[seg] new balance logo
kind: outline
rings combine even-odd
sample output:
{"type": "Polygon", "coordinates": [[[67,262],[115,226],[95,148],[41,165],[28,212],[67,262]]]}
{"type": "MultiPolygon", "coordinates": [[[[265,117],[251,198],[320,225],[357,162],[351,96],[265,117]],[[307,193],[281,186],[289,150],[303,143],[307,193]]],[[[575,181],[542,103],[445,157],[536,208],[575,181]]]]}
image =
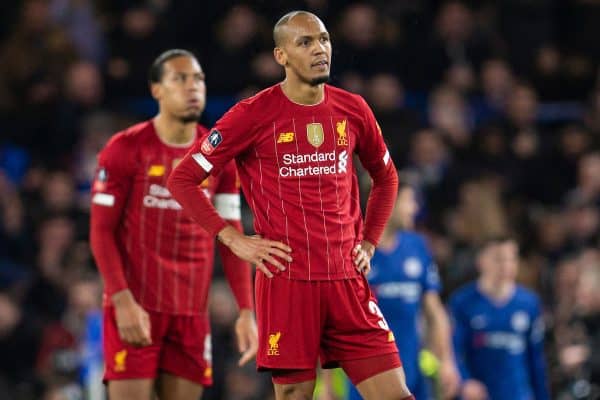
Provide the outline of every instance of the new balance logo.
{"type": "Polygon", "coordinates": [[[280,133],[278,138],[277,143],[289,143],[294,141],[295,134],[293,133],[295,132],[282,132],[284,133],[280,133]]]}

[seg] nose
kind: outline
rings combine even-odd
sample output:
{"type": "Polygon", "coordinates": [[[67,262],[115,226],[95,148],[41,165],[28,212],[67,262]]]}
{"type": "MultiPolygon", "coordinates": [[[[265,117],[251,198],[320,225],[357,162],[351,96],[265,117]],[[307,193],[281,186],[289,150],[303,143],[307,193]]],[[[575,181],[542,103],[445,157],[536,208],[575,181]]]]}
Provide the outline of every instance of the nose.
{"type": "Polygon", "coordinates": [[[317,55],[320,54],[325,53],[326,51],[326,44],[321,42],[322,41],[319,40],[315,41],[316,45],[314,48],[313,53],[317,55]]]}
{"type": "Polygon", "coordinates": [[[204,84],[204,81],[192,79],[190,79],[186,86],[188,91],[199,91],[203,88],[204,84]]]}

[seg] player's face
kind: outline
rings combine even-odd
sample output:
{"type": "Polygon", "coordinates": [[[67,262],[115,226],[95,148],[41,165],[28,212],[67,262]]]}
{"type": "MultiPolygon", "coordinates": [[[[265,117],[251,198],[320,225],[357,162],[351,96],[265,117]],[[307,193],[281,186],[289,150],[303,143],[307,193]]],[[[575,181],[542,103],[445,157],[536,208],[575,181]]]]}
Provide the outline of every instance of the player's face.
{"type": "Polygon", "coordinates": [[[513,241],[507,241],[497,245],[495,262],[498,276],[499,279],[505,281],[515,281],[517,275],[519,262],[518,245],[513,241]]]}
{"type": "Polygon", "coordinates": [[[286,74],[294,74],[300,81],[315,86],[327,82],[329,78],[331,59],[331,44],[329,35],[323,23],[317,18],[311,16],[299,15],[290,20],[285,28],[285,40],[282,46],[275,49],[276,60],[286,68],[286,74]]]}
{"type": "Polygon", "coordinates": [[[518,269],[519,258],[518,253],[518,248],[515,242],[511,241],[491,244],[480,256],[479,262],[481,273],[492,281],[498,283],[515,281],[518,269]]]}
{"type": "Polygon", "coordinates": [[[205,76],[199,64],[193,57],[182,56],[171,59],[164,63],[162,79],[160,83],[152,85],[152,93],[159,103],[161,111],[166,113],[176,118],[185,123],[197,121],[205,108],[206,96],[205,76]]]}
{"type": "Polygon", "coordinates": [[[416,214],[418,211],[418,204],[416,200],[416,195],[414,189],[410,187],[405,187],[399,191],[393,215],[391,221],[396,228],[411,229],[414,227],[414,221],[416,214]]]}

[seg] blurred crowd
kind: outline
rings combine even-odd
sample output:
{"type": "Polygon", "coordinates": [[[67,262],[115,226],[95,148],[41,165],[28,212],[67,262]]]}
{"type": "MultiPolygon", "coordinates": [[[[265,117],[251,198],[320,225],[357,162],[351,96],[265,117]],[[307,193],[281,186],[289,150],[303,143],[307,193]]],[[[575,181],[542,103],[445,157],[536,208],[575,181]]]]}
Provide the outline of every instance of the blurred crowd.
{"type": "MultiPolygon", "coordinates": [[[[89,190],[98,152],[113,133],[135,122],[151,117],[158,109],[148,92],[147,69],[161,51],[175,46],[196,52],[207,75],[208,103],[202,122],[210,126],[232,103],[282,79],[282,69],[273,61],[271,30],[278,17],[291,9],[307,9],[321,17],[332,34],[333,52],[332,83],[363,95],[373,108],[403,180],[417,186],[423,207],[417,225],[427,236],[441,270],[446,294],[476,275],[473,253],[482,238],[502,234],[516,235],[522,247],[521,282],[539,293],[544,301],[547,330],[547,356],[554,399],[592,398],[600,393],[600,337],[600,15],[600,0],[503,0],[455,1],[411,0],[356,2],[337,0],[236,1],[202,2],[194,0],[28,0],[0,2],[0,399],[74,400],[94,396],[86,372],[94,347],[94,318],[100,309],[101,285],[88,245],[89,190]]],[[[238,369],[231,328],[237,311],[226,285],[218,275],[211,296],[215,361],[215,385],[204,398],[238,400],[269,399],[270,382],[250,368],[238,369]]]]}

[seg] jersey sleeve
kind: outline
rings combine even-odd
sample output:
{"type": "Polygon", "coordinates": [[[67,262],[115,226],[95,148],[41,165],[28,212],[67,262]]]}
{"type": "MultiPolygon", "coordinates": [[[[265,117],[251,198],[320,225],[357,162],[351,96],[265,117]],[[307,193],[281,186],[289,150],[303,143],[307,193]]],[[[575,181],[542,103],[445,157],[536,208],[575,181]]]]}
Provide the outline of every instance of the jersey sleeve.
{"type": "MultiPolygon", "coordinates": [[[[239,231],[243,232],[241,221],[239,182],[235,162],[232,160],[225,165],[222,172],[219,176],[214,198],[214,205],[219,215],[226,220],[239,231]]],[[[234,255],[228,247],[219,242],[218,247],[223,264],[224,272],[238,305],[239,309],[253,309],[252,292],[252,277],[250,265],[234,255]]]]}
{"type": "Polygon", "coordinates": [[[422,285],[425,292],[432,292],[439,293],[441,290],[441,283],[440,279],[437,265],[426,242],[426,241],[423,237],[419,237],[420,241],[421,253],[421,260],[425,268],[425,272],[423,275],[423,280],[422,285]]]}
{"type": "Polygon", "coordinates": [[[545,330],[544,323],[540,308],[539,300],[535,297],[531,318],[532,323],[528,333],[527,350],[529,371],[532,382],[531,382],[535,395],[536,400],[546,400],[550,399],[548,384],[546,373],[546,365],[544,357],[544,338],[545,330]]]}
{"type": "Polygon", "coordinates": [[[104,281],[104,292],[109,296],[127,287],[124,271],[123,258],[118,245],[116,235],[128,197],[135,170],[134,150],[126,137],[121,136],[111,140],[99,155],[95,180],[92,187],[90,223],[90,244],[96,263],[104,281]]]}
{"type": "Polygon", "coordinates": [[[377,245],[387,221],[391,214],[398,190],[398,178],[396,169],[384,141],[381,130],[370,108],[363,98],[359,96],[359,102],[362,113],[362,119],[363,125],[358,133],[356,151],[363,165],[372,179],[373,183],[367,203],[363,236],[365,240],[377,245]]]}
{"type": "Polygon", "coordinates": [[[471,377],[466,358],[467,355],[468,345],[469,326],[465,316],[461,311],[461,306],[457,296],[454,296],[450,299],[449,304],[450,317],[452,328],[452,338],[457,366],[463,382],[471,377]]]}
{"type": "Polygon", "coordinates": [[[251,114],[250,106],[244,102],[240,102],[233,107],[216,123],[214,127],[195,144],[189,153],[200,168],[208,174],[222,171],[230,161],[240,154],[247,150],[253,141],[252,127],[253,125],[253,118],[251,114]]]}
{"type": "Polygon", "coordinates": [[[251,145],[253,135],[248,126],[252,126],[251,116],[246,103],[241,102],[229,110],[217,123],[213,129],[202,137],[192,148],[171,174],[168,180],[167,187],[174,197],[182,206],[186,212],[210,234],[214,236],[228,224],[220,215],[198,185],[210,174],[219,174],[233,158],[242,153],[251,145]]]}

